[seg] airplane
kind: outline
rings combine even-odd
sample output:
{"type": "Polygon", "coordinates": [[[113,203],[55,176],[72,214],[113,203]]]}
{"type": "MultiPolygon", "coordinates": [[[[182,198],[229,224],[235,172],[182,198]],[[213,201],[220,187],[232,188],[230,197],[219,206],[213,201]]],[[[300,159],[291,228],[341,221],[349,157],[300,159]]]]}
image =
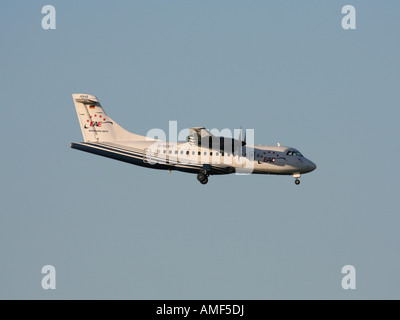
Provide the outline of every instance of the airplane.
{"type": "Polygon", "coordinates": [[[189,134],[186,142],[170,142],[132,133],[124,129],[108,116],[105,112],[96,96],[88,94],[72,94],[84,141],[79,143],[71,143],[71,148],[144,167],[171,171],[175,170],[195,174],[200,184],[207,184],[209,176],[236,173],[291,175],[295,180],[295,184],[299,186],[301,174],[308,173],[316,169],[316,165],[310,160],[304,157],[296,148],[281,146],[278,142],[277,146],[247,145],[246,138],[242,141],[240,133],[239,139],[213,136],[210,131],[203,127],[194,127],[189,129],[189,134]]]}

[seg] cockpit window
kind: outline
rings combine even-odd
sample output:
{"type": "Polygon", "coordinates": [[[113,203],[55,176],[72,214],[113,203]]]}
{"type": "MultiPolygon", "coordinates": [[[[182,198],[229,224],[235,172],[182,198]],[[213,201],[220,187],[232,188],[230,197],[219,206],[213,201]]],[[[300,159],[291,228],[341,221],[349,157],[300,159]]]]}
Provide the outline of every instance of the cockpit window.
{"type": "Polygon", "coordinates": [[[287,152],[287,155],[292,156],[294,156],[303,157],[303,156],[299,151],[291,150],[287,152]]]}

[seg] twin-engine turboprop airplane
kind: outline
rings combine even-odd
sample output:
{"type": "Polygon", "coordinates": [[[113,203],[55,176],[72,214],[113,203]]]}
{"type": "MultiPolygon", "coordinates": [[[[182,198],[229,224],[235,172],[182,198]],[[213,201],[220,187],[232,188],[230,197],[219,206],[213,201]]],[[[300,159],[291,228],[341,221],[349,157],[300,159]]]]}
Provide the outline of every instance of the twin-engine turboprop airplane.
{"type": "Polygon", "coordinates": [[[316,170],[316,165],[294,148],[279,146],[246,145],[246,140],[221,137],[216,137],[203,127],[190,128],[187,142],[169,142],[135,134],[127,131],[106,115],[96,96],[86,94],[72,94],[84,140],[80,143],[71,143],[71,148],[145,167],[156,169],[175,170],[197,174],[197,179],[203,184],[207,184],[209,175],[217,175],[228,174],[236,172],[241,173],[291,175],[295,178],[296,185],[300,184],[300,175],[316,170]]]}

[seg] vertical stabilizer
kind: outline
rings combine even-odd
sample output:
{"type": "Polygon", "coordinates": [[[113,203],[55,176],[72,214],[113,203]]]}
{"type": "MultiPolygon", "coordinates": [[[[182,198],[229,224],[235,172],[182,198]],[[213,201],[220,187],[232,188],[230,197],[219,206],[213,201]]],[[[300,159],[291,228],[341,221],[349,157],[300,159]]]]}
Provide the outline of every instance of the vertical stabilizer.
{"type": "Polygon", "coordinates": [[[119,141],[142,140],[146,140],[146,137],[134,134],[124,129],[108,116],[107,116],[98,100],[95,96],[87,94],[72,94],[83,136],[85,142],[119,141]]]}

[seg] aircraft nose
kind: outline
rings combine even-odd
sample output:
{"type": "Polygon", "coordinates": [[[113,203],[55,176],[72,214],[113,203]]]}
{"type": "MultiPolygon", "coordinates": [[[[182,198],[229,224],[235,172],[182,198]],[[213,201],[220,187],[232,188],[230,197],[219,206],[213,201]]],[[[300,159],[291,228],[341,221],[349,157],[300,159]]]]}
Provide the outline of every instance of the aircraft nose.
{"type": "Polygon", "coordinates": [[[314,171],[317,167],[316,164],[309,160],[309,162],[308,166],[310,170],[310,171],[314,171]]]}

